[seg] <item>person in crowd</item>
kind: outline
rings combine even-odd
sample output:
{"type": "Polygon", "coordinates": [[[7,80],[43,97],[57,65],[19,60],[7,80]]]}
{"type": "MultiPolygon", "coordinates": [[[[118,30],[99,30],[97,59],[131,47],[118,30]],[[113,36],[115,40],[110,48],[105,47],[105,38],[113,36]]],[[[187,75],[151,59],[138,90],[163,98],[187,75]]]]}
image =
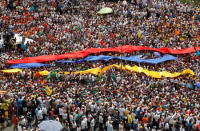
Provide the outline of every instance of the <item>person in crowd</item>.
{"type": "Polygon", "coordinates": [[[13,129],[14,131],[17,130],[18,131],[18,126],[17,128],[19,120],[17,116],[15,114],[12,119],[13,125],[14,123],[14,128],[13,129]]]}

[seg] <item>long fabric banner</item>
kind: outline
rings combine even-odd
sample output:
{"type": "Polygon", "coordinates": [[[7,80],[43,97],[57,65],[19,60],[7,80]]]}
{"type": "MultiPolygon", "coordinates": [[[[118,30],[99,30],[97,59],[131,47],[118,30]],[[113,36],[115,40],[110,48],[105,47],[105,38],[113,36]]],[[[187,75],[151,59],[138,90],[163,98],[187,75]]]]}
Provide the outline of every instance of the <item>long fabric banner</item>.
{"type": "Polygon", "coordinates": [[[138,56],[123,57],[117,56],[119,57],[108,56],[102,55],[98,55],[100,56],[89,56],[83,59],[73,61],[67,60],[61,60],[56,62],[59,63],[80,63],[90,61],[100,61],[98,60],[108,61],[113,59],[117,59],[121,60],[121,59],[126,61],[130,61],[140,63],[144,63],[157,64],[171,60],[173,60],[177,61],[178,59],[178,58],[171,55],[165,55],[162,57],[151,59],[142,59],[138,56]]]}
{"type": "MultiPolygon", "coordinates": [[[[124,65],[120,65],[112,64],[114,65],[107,66],[102,69],[98,67],[96,68],[90,69],[83,71],[71,72],[71,73],[78,74],[86,74],[90,73],[95,75],[102,74],[111,68],[113,68],[114,67],[119,69],[133,71],[131,72],[143,73],[150,77],[154,78],[169,77],[177,77],[181,75],[187,74],[194,75],[194,72],[192,70],[188,69],[186,69],[179,73],[177,72],[172,73],[165,71],[160,72],[154,71],[150,71],[141,67],[135,66],[131,66],[127,65],[123,66],[124,65]]],[[[49,72],[45,70],[45,71],[38,72],[41,74],[39,75],[47,75],[51,72],[49,72]]],[[[70,74],[70,72],[63,72],[67,75],[68,74],[70,74]]]]}
{"type": "Polygon", "coordinates": [[[1,90],[0,89],[0,94],[3,94],[8,92],[9,91],[1,90]]]}
{"type": "MultiPolygon", "coordinates": [[[[172,73],[165,71],[160,72],[154,71],[150,71],[141,67],[135,66],[131,66],[127,65],[123,66],[124,65],[120,65],[112,64],[114,65],[107,66],[102,69],[100,68],[99,67],[90,69],[83,71],[72,72],[72,73],[77,74],[85,74],[90,73],[95,75],[102,74],[111,68],[113,68],[114,67],[119,69],[133,71],[131,72],[143,73],[150,77],[154,78],[169,77],[177,77],[181,75],[187,74],[194,75],[194,72],[192,70],[188,69],[186,69],[179,73],[177,72],[172,73]]],[[[2,72],[7,73],[11,73],[22,72],[22,69],[11,69],[9,70],[1,70],[2,72]]],[[[42,75],[47,75],[51,72],[44,70],[46,71],[40,71],[39,74],[42,75]]],[[[64,72],[64,74],[70,74],[70,72],[64,72]]]]}
{"type": "Polygon", "coordinates": [[[35,63],[25,63],[21,64],[15,64],[10,67],[11,68],[22,68],[20,69],[25,68],[33,68],[45,66],[52,66],[49,64],[35,63]]]}
{"type": "Polygon", "coordinates": [[[89,54],[93,54],[105,52],[110,52],[127,53],[144,50],[147,50],[159,52],[165,54],[184,54],[189,53],[196,52],[196,50],[199,50],[200,50],[200,47],[196,47],[196,49],[195,51],[194,47],[192,47],[184,49],[170,49],[165,47],[159,48],[153,48],[141,46],[137,46],[126,45],[122,46],[121,46],[113,48],[92,48],[81,51],[69,53],[67,53],[60,55],[48,55],[44,56],[28,57],[18,60],[7,60],[7,63],[10,64],[28,63],[42,63],[42,62],[58,60],[69,58],[83,58],[89,55],[89,54]]]}
{"type": "MultiPolygon", "coordinates": [[[[166,61],[173,60],[177,61],[178,59],[178,58],[171,55],[165,55],[162,57],[151,59],[142,59],[138,56],[123,57],[117,56],[119,57],[115,57],[109,56],[102,55],[98,56],[89,56],[83,59],[73,61],[67,60],[61,60],[56,62],[59,63],[80,63],[90,61],[100,61],[98,60],[108,61],[114,59],[119,59],[119,60],[121,59],[126,61],[130,61],[139,63],[143,63],[158,64],[166,61]]],[[[14,64],[9,68],[17,68],[21,69],[26,68],[35,68],[45,66],[51,66],[50,64],[36,63],[23,63],[21,64],[14,64]]]]}
{"type": "Polygon", "coordinates": [[[21,74],[22,70],[23,69],[16,69],[18,68],[14,69],[2,70],[1,71],[5,73],[16,73],[20,72],[21,74]]]}

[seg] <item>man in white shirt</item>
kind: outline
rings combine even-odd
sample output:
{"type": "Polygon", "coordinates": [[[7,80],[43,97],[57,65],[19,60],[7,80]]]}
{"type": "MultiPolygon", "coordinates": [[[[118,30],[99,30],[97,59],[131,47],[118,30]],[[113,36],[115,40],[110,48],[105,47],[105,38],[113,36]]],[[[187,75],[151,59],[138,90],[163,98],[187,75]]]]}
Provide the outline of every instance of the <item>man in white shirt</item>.
{"type": "Polygon", "coordinates": [[[86,131],[88,127],[87,123],[88,125],[87,121],[88,123],[87,118],[88,117],[83,116],[84,118],[85,123],[84,121],[86,129],[86,131]]]}
{"type": "Polygon", "coordinates": [[[113,131],[113,127],[112,123],[114,122],[110,121],[107,123],[107,131],[113,131]]]}
{"type": "Polygon", "coordinates": [[[82,131],[86,131],[87,130],[86,127],[86,123],[87,123],[84,118],[82,118],[81,123],[81,127],[82,131]]]}
{"type": "Polygon", "coordinates": [[[42,107],[43,118],[44,120],[47,115],[47,109],[45,105],[44,105],[43,109],[42,107]]]}
{"type": "Polygon", "coordinates": [[[20,124],[22,129],[23,129],[24,126],[25,128],[26,124],[26,120],[24,116],[22,116],[21,119],[20,123],[18,124],[20,124]]]}
{"type": "Polygon", "coordinates": [[[169,124],[167,122],[165,125],[165,130],[169,130],[169,124]]]}
{"type": "Polygon", "coordinates": [[[103,113],[100,113],[99,120],[99,130],[103,130],[103,113]]]}
{"type": "Polygon", "coordinates": [[[64,107],[60,107],[62,108],[59,108],[59,116],[62,122],[62,117],[64,114],[64,107]]]}
{"type": "Polygon", "coordinates": [[[95,131],[95,121],[93,117],[92,116],[90,125],[91,127],[91,131],[95,131]]]}
{"type": "Polygon", "coordinates": [[[119,109],[119,114],[120,120],[123,120],[124,116],[125,109],[122,107],[120,108],[119,109]]]}
{"type": "Polygon", "coordinates": [[[94,113],[95,107],[96,107],[94,103],[92,103],[91,107],[90,105],[91,111],[91,113],[94,113]]]}
{"type": "Polygon", "coordinates": [[[72,127],[73,131],[75,131],[77,127],[77,125],[74,119],[73,118],[72,127]]]}
{"type": "Polygon", "coordinates": [[[135,119],[134,117],[133,122],[133,129],[136,130],[138,129],[138,119],[137,118],[135,119]]]}
{"type": "Polygon", "coordinates": [[[43,113],[41,109],[39,109],[37,118],[38,118],[39,121],[42,121],[43,119],[43,113]]]}
{"type": "Polygon", "coordinates": [[[65,110],[62,116],[63,123],[64,122],[67,120],[67,116],[68,116],[66,112],[65,110]]]}

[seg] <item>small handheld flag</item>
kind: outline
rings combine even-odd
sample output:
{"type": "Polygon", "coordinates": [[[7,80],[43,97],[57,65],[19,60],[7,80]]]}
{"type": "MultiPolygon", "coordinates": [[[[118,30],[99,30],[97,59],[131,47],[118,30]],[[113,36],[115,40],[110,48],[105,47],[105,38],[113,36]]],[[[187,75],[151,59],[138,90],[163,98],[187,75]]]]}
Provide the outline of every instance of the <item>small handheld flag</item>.
{"type": "Polygon", "coordinates": [[[52,91],[47,85],[46,90],[47,95],[51,95],[52,93],[52,91]]]}

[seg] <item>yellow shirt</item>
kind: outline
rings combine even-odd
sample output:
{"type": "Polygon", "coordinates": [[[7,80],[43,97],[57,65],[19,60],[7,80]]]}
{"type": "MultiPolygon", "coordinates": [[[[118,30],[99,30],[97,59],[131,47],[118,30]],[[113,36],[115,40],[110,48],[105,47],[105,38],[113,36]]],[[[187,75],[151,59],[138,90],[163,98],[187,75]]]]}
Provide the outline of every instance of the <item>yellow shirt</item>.
{"type": "Polygon", "coordinates": [[[8,118],[8,111],[5,111],[5,118],[8,118]]]}
{"type": "Polygon", "coordinates": [[[132,123],[133,122],[132,118],[130,114],[128,114],[127,117],[128,119],[128,123],[132,123]]]}
{"type": "Polygon", "coordinates": [[[125,112],[125,116],[127,116],[129,112],[127,109],[125,112]]]}
{"type": "Polygon", "coordinates": [[[3,102],[2,107],[4,110],[8,110],[8,104],[4,103],[3,102]]]}

